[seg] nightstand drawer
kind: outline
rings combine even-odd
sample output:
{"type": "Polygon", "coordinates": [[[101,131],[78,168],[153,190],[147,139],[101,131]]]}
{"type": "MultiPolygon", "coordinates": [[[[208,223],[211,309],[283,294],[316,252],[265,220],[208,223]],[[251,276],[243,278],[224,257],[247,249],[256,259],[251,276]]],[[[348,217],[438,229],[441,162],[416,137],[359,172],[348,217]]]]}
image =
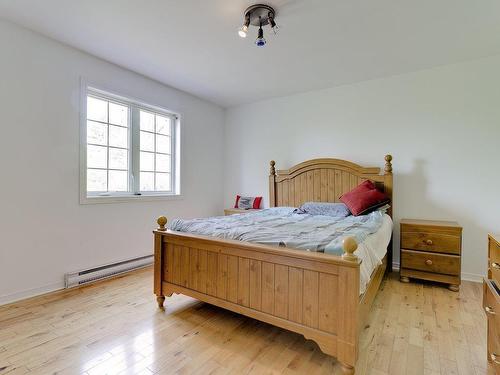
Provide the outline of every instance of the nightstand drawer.
{"type": "Polygon", "coordinates": [[[461,249],[461,237],[452,235],[436,233],[417,232],[403,231],[401,233],[401,247],[406,249],[419,250],[431,252],[436,252],[460,255],[461,249]]]}
{"type": "Polygon", "coordinates": [[[490,270],[489,277],[492,279],[500,286],[500,244],[491,238],[489,240],[489,272],[490,270]]]}
{"type": "Polygon", "coordinates": [[[494,368],[500,369],[500,298],[499,291],[491,280],[484,279],[483,282],[483,307],[487,316],[488,326],[488,360],[492,363],[494,368]]]}
{"type": "Polygon", "coordinates": [[[401,252],[401,266],[404,268],[450,275],[460,275],[460,257],[458,256],[448,255],[417,251],[402,249],[401,252]]]}

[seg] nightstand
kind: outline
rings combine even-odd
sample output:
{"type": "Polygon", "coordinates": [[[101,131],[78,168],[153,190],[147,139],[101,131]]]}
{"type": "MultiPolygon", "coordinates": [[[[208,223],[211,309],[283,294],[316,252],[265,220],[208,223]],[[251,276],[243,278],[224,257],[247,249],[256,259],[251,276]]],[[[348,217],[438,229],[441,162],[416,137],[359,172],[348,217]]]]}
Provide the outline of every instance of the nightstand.
{"type": "Polygon", "coordinates": [[[227,216],[235,214],[242,214],[254,212],[259,210],[261,209],[246,209],[230,208],[226,208],[228,209],[224,209],[224,215],[227,216]]]}
{"type": "Polygon", "coordinates": [[[487,351],[489,364],[494,370],[496,374],[500,374],[500,236],[491,234],[488,237],[488,278],[483,279],[483,305],[487,318],[487,351]]]}
{"type": "Polygon", "coordinates": [[[439,282],[448,284],[448,288],[453,291],[459,291],[461,268],[461,258],[462,228],[457,222],[443,221],[419,220],[402,219],[400,223],[400,280],[403,282],[409,282],[409,278],[421,279],[439,282]]]}

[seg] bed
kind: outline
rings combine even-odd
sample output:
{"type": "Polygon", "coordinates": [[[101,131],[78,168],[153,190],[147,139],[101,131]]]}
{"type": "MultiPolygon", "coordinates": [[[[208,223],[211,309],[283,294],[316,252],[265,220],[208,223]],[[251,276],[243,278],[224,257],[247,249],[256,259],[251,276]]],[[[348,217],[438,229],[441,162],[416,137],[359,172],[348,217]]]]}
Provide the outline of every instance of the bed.
{"type": "MultiPolygon", "coordinates": [[[[392,240],[388,246],[389,250],[372,272],[360,296],[360,260],[355,253],[358,245],[352,236],[343,239],[341,256],[260,244],[169,230],[166,230],[167,218],[163,216],[157,220],[159,227],[154,231],[155,253],[154,278],[154,289],[159,307],[163,308],[165,297],[178,293],[296,332],[316,342],[323,352],[339,359],[345,374],[353,374],[359,348],[358,335],[378,290],[384,274],[392,265],[392,240]]],[[[287,170],[276,170],[274,161],[270,162],[269,190],[269,207],[299,206],[305,202],[338,202],[339,196],[355,187],[364,180],[371,180],[391,198],[391,207],[387,213],[392,217],[393,206],[392,199],[393,180],[392,171],[392,156],[386,155],[384,172],[375,167],[363,167],[348,161],[336,159],[316,159],[303,162],[287,170]]]]}

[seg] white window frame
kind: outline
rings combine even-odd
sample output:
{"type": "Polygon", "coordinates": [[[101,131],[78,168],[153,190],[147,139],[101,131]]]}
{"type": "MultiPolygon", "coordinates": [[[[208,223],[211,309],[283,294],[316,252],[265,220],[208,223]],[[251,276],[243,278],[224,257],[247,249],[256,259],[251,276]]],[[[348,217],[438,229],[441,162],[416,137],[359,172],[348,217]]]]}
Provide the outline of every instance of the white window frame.
{"type": "Polygon", "coordinates": [[[80,120],[80,204],[107,203],[116,203],[138,201],[148,201],[181,199],[181,184],[180,163],[181,157],[180,114],[157,106],[145,103],[139,100],[117,94],[98,85],[90,84],[83,77],[81,81],[80,120]],[[87,192],[87,95],[99,97],[105,100],[129,106],[129,122],[128,126],[129,132],[129,175],[129,192],[93,193],[87,192]],[[148,111],[162,115],[171,119],[171,183],[172,191],[168,192],[148,191],[149,192],[139,191],[140,149],[140,141],[139,116],[140,110],[148,111]]]}

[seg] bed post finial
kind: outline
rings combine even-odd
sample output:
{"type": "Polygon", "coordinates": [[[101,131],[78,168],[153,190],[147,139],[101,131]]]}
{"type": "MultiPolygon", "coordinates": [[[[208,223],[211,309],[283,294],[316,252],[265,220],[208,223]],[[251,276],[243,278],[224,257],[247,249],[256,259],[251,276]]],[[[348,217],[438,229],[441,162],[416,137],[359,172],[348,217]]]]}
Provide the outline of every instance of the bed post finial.
{"type": "Polygon", "coordinates": [[[270,175],[274,175],[273,176],[276,174],[275,167],[275,162],[276,161],[272,160],[270,162],[270,175]]]}
{"type": "Polygon", "coordinates": [[[160,216],[157,220],[157,222],[159,226],[158,231],[166,231],[166,227],[165,226],[167,223],[167,218],[164,216],[160,216]]]}
{"type": "Polygon", "coordinates": [[[342,256],[343,259],[347,261],[352,261],[354,262],[358,260],[357,256],[353,254],[356,250],[358,246],[356,240],[352,237],[347,237],[343,239],[342,244],[344,252],[342,256]]]}
{"type": "Polygon", "coordinates": [[[392,172],[392,164],[391,162],[393,158],[392,155],[389,154],[385,156],[385,160],[386,162],[385,167],[384,169],[387,174],[391,174],[392,172]]]}

